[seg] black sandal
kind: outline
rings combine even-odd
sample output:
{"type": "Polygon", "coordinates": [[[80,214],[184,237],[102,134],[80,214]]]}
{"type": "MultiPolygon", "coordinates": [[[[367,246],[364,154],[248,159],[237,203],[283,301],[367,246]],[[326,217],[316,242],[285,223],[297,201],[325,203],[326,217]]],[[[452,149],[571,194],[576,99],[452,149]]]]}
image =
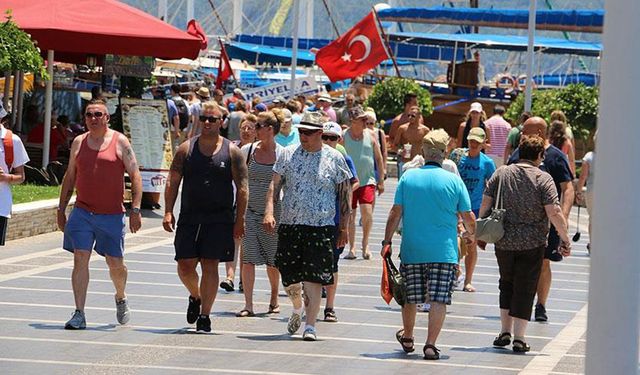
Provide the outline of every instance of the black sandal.
{"type": "Polygon", "coordinates": [[[513,344],[512,348],[513,352],[521,353],[525,353],[530,351],[530,346],[525,342],[521,340],[515,339],[517,340],[513,340],[513,344]]]}
{"type": "Polygon", "coordinates": [[[324,311],[324,321],[327,322],[336,322],[338,321],[337,317],[333,308],[325,308],[324,311]]]}
{"type": "Polygon", "coordinates": [[[427,360],[439,360],[440,356],[440,351],[434,345],[430,344],[425,344],[424,348],[423,349],[424,359],[427,360]],[[429,349],[433,349],[434,354],[428,354],[425,352],[429,349]]]}
{"type": "Polygon", "coordinates": [[[396,338],[399,343],[400,343],[402,348],[405,353],[410,353],[414,352],[415,348],[414,347],[414,339],[412,338],[407,338],[403,337],[404,331],[404,329],[401,329],[396,332],[396,338]],[[407,344],[409,345],[404,345],[407,344]]]}
{"type": "Polygon", "coordinates": [[[511,334],[508,332],[504,332],[497,335],[499,336],[495,338],[493,342],[493,346],[498,347],[502,347],[500,348],[507,346],[511,343],[511,334]]]}

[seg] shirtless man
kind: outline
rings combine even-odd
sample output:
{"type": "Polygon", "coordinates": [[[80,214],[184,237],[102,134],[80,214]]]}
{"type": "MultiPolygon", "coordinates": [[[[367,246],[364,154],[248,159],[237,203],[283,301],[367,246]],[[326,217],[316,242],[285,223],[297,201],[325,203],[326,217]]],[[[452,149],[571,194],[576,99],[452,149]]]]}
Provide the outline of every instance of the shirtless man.
{"type": "Polygon", "coordinates": [[[393,141],[394,148],[399,151],[400,160],[403,164],[413,159],[416,155],[421,154],[422,140],[429,131],[429,128],[421,123],[421,117],[420,108],[417,106],[412,106],[407,115],[409,122],[402,125],[398,128],[393,141]],[[411,148],[409,156],[406,154],[403,148],[406,143],[411,144],[411,148]]]}
{"type": "MultiPolygon", "coordinates": [[[[408,117],[411,107],[418,105],[418,101],[416,93],[406,93],[403,99],[404,107],[403,112],[396,116],[393,120],[391,126],[389,130],[389,139],[395,139],[395,134],[400,126],[410,121],[408,117]]],[[[423,123],[422,118],[420,123],[423,123]]]]}

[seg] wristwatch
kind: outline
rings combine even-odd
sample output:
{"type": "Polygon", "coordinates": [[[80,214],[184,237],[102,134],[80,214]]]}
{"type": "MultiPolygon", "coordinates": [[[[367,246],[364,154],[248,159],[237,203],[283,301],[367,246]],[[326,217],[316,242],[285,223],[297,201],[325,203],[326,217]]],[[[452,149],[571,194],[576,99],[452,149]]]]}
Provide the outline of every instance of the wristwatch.
{"type": "Polygon", "coordinates": [[[383,247],[387,245],[391,245],[392,243],[392,241],[382,240],[381,244],[382,244],[383,247]]]}
{"type": "Polygon", "coordinates": [[[140,214],[140,208],[136,207],[134,207],[131,209],[131,213],[136,214],[140,214]]]}

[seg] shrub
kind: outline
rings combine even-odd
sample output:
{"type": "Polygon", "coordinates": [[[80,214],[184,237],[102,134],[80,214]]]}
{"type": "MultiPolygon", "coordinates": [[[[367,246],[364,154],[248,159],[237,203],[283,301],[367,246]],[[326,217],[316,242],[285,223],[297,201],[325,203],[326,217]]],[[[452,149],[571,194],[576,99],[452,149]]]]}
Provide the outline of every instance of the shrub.
{"type": "Polygon", "coordinates": [[[410,93],[414,93],[417,95],[418,103],[425,118],[433,112],[431,97],[429,91],[423,88],[413,80],[401,78],[387,78],[374,86],[373,90],[365,102],[365,106],[370,106],[374,109],[378,118],[383,119],[390,119],[404,111],[403,99],[405,94],[410,93]]]}

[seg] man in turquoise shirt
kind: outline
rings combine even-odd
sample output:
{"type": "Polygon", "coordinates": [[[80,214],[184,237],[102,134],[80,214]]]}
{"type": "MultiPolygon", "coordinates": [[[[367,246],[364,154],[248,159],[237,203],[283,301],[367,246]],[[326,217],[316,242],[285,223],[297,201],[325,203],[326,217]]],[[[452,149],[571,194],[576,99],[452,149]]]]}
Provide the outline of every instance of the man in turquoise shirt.
{"type": "Polygon", "coordinates": [[[405,280],[407,295],[406,303],[402,308],[403,328],[396,333],[396,337],[405,352],[409,353],[414,351],[413,331],[415,326],[416,304],[430,303],[428,333],[423,352],[425,359],[435,360],[439,358],[439,350],[434,346],[446,316],[446,305],[450,304],[456,274],[458,259],[457,228],[459,214],[462,218],[466,229],[464,236],[465,241],[472,242],[475,232],[475,216],[472,212],[469,195],[461,178],[441,168],[444,159],[449,138],[444,130],[438,129],[427,134],[423,140],[423,154],[426,166],[405,171],[398,184],[393,205],[387,221],[383,246],[390,245],[392,237],[401,218],[403,223],[403,230],[400,251],[401,262],[400,271],[405,280]]]}

